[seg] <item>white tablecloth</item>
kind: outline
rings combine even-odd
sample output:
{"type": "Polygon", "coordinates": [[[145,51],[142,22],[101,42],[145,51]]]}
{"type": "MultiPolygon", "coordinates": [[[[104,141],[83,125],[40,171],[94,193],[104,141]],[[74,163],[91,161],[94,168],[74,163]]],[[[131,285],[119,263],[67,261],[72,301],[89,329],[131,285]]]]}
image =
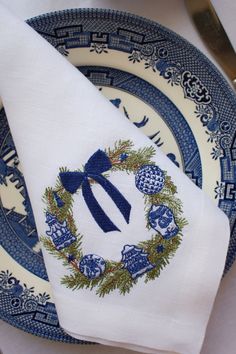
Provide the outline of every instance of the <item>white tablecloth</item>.
{"type": "MultiPolygon", "coordinates": [[[[210,54],[205,47],[190,20],[185,8],[183,0],[10,0],[0,0],[4,4],[23,19],[38,15],[42,13],[68,8],[81,7],[95,7],[110,8],[127,11],[152,19],[170,28],[184,37],[212,59],[210,54]]],[[[218,293],[215,304],[209,324],[205,341],[201,354],[236,354],[236,337],[235,333],[236,323],[236,262],[233,267],[223,280],[218,293]]],[[[0,350],[5,354],[71,354],[75,353],[86,354],[127,354],[132,352],[125,350],[101,346],[83,346],[59,343],[50,341],[30,335],[12,327],[4,322],[0,321],[0,350]]],[[[236,23],[235,19],[236,11],[236,0],[212,0],[235,48],[236,48],[236,23]]]]}

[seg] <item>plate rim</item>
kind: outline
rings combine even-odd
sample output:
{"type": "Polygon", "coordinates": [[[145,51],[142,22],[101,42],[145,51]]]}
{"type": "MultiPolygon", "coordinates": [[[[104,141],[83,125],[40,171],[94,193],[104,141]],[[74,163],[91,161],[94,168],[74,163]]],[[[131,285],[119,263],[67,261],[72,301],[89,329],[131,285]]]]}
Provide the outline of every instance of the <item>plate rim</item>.
{"type": "MultiPolygon", "coordinates": [[[[124,23],[134,24],[149,29],[155,33],[160,29],[162,34],[166,34],[167,38],[178,43],[196,58],[196,61],[203,61],[209,72],[209,76],[215,76],[220,83],[221,87],[220,88],[228,100],[234,110],[236,111],[236,96],[232,88],[218,68],[215,65],[208,57],[186,39],[180,35],[155,21],[129,12],[112,9],[94,8],[72,8],[49,12],[29,18],[25,22],[32,27],[33,23],[39,23],[44,20],[51,22],[52,19],[61,21],[63,17],[67,18],[72,15],[75,16],[75,19],[83,17],[86,18],[94,18],[103,20],[107,18],[110,20],[121,21],[124,23]]],[[[53,336],[47,333],[42,333],[39,331],[35,331],[30,326],[28,327],[15,321],[7,315],[4,316],[4,312],[0,310],[0,318],[11,325],[28,333],[51,340],[73,344],[74,343],[90,345],[97,344],[84,341],[79,341],[71,337],[71,340],[64,337],[53,338],[53,336]]],[[[236,251],[234,256],[228,267],[226,268],[226,272],[230,269],[236,257],[236,251]]]]}

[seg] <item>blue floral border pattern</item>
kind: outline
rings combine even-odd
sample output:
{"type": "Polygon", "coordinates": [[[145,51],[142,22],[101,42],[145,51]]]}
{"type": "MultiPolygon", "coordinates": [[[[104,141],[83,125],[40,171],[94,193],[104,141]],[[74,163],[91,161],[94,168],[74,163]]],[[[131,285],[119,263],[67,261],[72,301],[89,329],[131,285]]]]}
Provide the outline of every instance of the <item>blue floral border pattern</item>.
{"type": "Polygon", "coordinates": [[[74,343],[85,343],[84,341],[80,341],[73,338],[68,335],[60,328],[55,306],[50,300],[50,296],[46,293],[42,293],[36,294],[34,287],[29,287],[25,284],[23,284],[8,270],[2,270],[0,273],[0,302],[3,309],[4,307],[4,319],[9,321],[11,324],[26,330],[33,334],[50,339],[74,343]]]}
{"type": "Polygon", "coordinates": [[[196,105],[195,111],[197,118],[199,118],[202,124],[206,129],[206,133],[208,136],[208,142],[215,143],[211,153],[212,158],[216,160],[223,155],[223,149],[229,144],[228,133],[231,128],[230,122],[224,121],[220,124],[218,119],[219,117],[217,107],[212,102],[211,96],[208,90],[197,76],[186,70],[182,67],[180,63],[175,64],[175,63],[168,61],[168,51],[163,47],[158,48],[149,44],[148,49],[144,46],[140,51],[135,50],[127,58],[134,63],[144,61],[145,69],[151,68],[154,73],[158,71],[160,76],[167,80],[168,83],[172,86],[177,86],[181,85],[183,89],[185,98],[192,100],[196,105]]]}
{"type": "Polygon", "coordinates": [[[236,257],[236,167],[236,100],[234,94],[222,76],[208,59],[199,51],[178,35],[152,21],[134,15],[112,10],[82,9],[60,11],[31,19],[28,23],[64,55],[68,55],[69,50],[73,48],[89,48],[94,55],[108,54],[109,50],[116,50],[127,53],[127,59],[134,63],[143,61],[145,68],[153,70],[154,74],[163,76],[171,86],[176,85],[182,87],[186,99],[193,101],[196,105],[196,118],[200,119],[208,137],[208,141],[214,144],[211,154],[212,159],[219,160],[221,167],[221,181],[216,181],[215,192],[219,207],[229,216],[232,231],[225,271],[229,269],[236,257]],[[221,194],[217,185],[222,183],[221,194]]]}
{"type": "MultiPolygon", "coordinates": [[[[217,70],[202,54],[189,43],[172,32],[153,22],[134,15],[111,10],[91,9],[74,9],[42,15],[29,20],[28,23],[64,55],[68,55],[70,48],[88,47],[93,55],[107,55],[110,49],[118,50],[127,53],[127,59],[135,63],[135,59],[142,61],[146,70],[153,70],[154,75],[164,77],[171,86],[175,85],[182,88],[186,98],[192,100],[196,105],[196,115],[201,121],[210,142],[215,143],[212,152],[212,158],[220,161],[222,174],[220,181],[216,181],[215,192],[219,206],[230,218],[232,232],[226,266],[226,271],[230,268],[236,256],[236,204],[235,200],[236,192],[236,122],[235,118],[236,106],[236,99],[229,87],[217,70]]],[[[75,343],[75,339],[68,336],[58,327],[40,322],[35,315],[35,311],[22,315],[22,322],[20,312],[16,315],[9,303],[14,295],[4,289],[0,294],[1,303],[0,316],[11,324],[36,335],[56,340],[75,343]]],[[[47,300],[45,305],[40,304],[39,306],[49,306],[49,313],[55,306],[47,300]]],[[[4,166],[0,164],[5,174],[4,166]]]]}
{"type": "MultiPolygon", "coordinates": [[[[169,98],[163,94],[160,90],[144,80],[132,74],[117,69],[98,66],[83,66],[78,68],[88,79],[96,85],[115,88],[133,95],[141,101],[151,107],[157,112],[173,134],[180,151],[183,168],[186,175],[188,175],[197,186],[202,187],[202,168],[200,155],[196,140],[189,125],[182,114],[169,98]]],[[[164,139],[160,140],[159,131],[153,131],[151,135],[148,136],[158,147],[165,143],[164,139]]],[[[139,123],[135,120],[134,124],[139,128],[141,128],[148,125],[149,118],[145,116],[139,123]]],[[[117,108],[122,105],[121,99],[117,98],[111,101],[117,108]]],[[[123,109],[126,116],[129,120],[129,115],[126,108],[123,105],[123,109]]],[[[175,159],[174,155],[170,150],[167,156],[175,159]]]]}
{"type": "Polygon", "coordinates": [[[4,109],[0,109],[0,185],[6,184],[7,186],[6,177],[13,183],[17,193],[21,195],[23,202],[22,202],[26,215],[19,214],[13,206],[11,209],[5,207],[0,200],[0,244],[8,253],[12,257],[27,270],[45,280],[49,280],[48,279],[40,248],[36,253],[35,248],[39,241],[36,229],[33,213],[23,175],[18,166],[19,161],[17,153],[10,131],[4,109]]]}
{"type": "Polygon", "coordinates": [[[145,69],[151,68],[154,72],[158,71],[160,76],[162,76],[172,86],[177,86],[181,85],[183,89],[185,98],[192,100],[196,105],[196,109],[195,111],[196,115],[200,120],[202,124],[206,129],[206,133],[208,136],[208,142],[215,143],[215,147],[213,147],[211,152],[212,158],[216,160],[223,155],[223,148],[225,148],[228,141],[227,136],[228,138],[227,132],[230,131],[231,127],[229,122],[225,121],[220,126],[218,119],[218,111],[216,106],[211,103],[212,99],[210,93],[206,87],[198,77],[190,72],[185,70],[181,64],[168,61],[168,50],[163,47],[158,48],[150,44],[145,47],[145,45],[139,52],[136,48],[128,57],[129,61],[136,62],[144,61],[145,69]]]}
{"type": "MultiPolygon", "coordinates": [[[[208,134],[208,141],[216,143],[212,150],[211,157],[216,160],[223,155],[223,149],[229,146],[230,141],[228,132],[232,129],[229,121],[224,121],[219,124],[219,113],[217,107],[212,101],[212,96],[207,88],[199,77],[186,69],[184,65],[179,62],[171,60],[169,53],[168,44],[169,39],[165,38],[159,32],[159,38],[152,41],[146,39],[147,35],[143,33],[139,33],[126,28],[117,27],[116,32],[109,33],[103,30],[102,32],[87,30],[83,24],[58,27],[54,26],[49,29],[49,25],[40,23],[41,28],[37,31],[57,48],[60,53],[66,56],[69,54],[69,50],[74,48],[89,47],[90,51],[96,54],[109,53],[109,49],[127,52],[128,58],[133,64],[143,62],[145,69],[151,69],[154,73],[158,73],[172,86],[182,86],[185,98],[192,100],[196,105],[196,114],[206,129],[206,134],[208,134]]],[[[37,18],[28,22],[37,30],[38,23],[37,18]]],[[[39,20],[44,20],[42,16],[39,20]]]]}

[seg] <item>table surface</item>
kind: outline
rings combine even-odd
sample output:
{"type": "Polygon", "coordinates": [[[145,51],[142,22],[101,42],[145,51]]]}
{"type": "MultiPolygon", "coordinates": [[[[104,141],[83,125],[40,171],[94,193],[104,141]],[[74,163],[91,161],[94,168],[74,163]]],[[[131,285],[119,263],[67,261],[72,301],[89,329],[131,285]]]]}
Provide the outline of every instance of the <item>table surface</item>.
{"type": "MultiPolygon", "coordinates": [[[[202,42],[193,25],[186,11],[183,0],[70,0],[0,0],[4,4],[20,17],[24,19],[47,12],[68,8],[85,7],[111,8],[126,11],[152,19],[173,30],[188,40],[204,53],[213,61],[212,57],[202,42]]],[[[235,334],[236,322],[236,263],[224,278],[221,283],[216,299],[208,326],[206,336],[201,354],[236,354],[236,338],[235,334]]],[[[4,354],[39,354],[43,353],[48,354],[72,354],[76,353],[83,354],[128,354],[137,353],[132,351],[116,348],[106,347],[101,345],[93,346],[88,345],[83,346],[53,342],[28,334],[13,327],[0,320],[0,351],[4,354]]],[[[236,0],[212,0],[219,16],[236,50],[236,36],[234,36],[236,29],[236,23],[235,19],[236,11],[236,0]]]]}

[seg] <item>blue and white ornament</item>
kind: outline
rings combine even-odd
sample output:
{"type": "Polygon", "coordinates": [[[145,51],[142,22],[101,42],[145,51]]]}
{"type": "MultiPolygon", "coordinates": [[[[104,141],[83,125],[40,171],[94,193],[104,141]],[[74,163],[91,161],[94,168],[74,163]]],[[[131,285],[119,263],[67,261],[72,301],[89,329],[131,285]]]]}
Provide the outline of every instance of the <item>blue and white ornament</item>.
{"type": "Polygon", "coordinates": [[[63,207],[65,204],[61,198],[59,197],[58,193],[54,191],[53,194],[54,197],[57,205],[59,208],[63,207]]]}
{"type": "Polygon", "coordinates": [[[144,165],[140,167],[135,176],[135,184],[138,190],[143,193],[146,194],[150,195],[158,193],[163,189],[165,182],[165,177],[164,173],[158,166],[154,165],[144,165]]]}
{"type": "Polygon", "coordinates": [[[101,257],[97,255],[93,254],[88,254],[83,257],[79,263],[79,268],[82,274],[88,278],[89,279],[94,279],[99,277],[104,273],[106,266],[105,260],[101,257]]]}
{"type": "Polygon", "coordinates": [[[122,258],[121,260],[124,264],[124,268],[126,268],[130,274],[133,279],[135,279],[147,272],[153,269],[155,266],[149,261],[147,252],[146,252],[141,248],[138,247],[134,245],[126,245],[123,247],[122,254],[122,258]]]}
{"type": "Polygon", "coordinates": [[[177,235],[179,231],[179,227],[176,224],[173,213],[170,208],[164,205],[152,205],[151,209],[149,210],[148,217],[150,226],[161,234],[164,239],[169,239],[177,235]]]}
{"type": "Polygon", "coordinates": [[[72,234],[70,230],[68,229],[66,219],[62,222],[59,221],[56,217],[56,216],[48,212],[46,214],[46,222],[48,225],[50,230],[46,231],[46,234],[51,237],[54,244],[57,249],[57,250],[61,250],[69,246],[74,242],[76,241],[76,237],[72,234]]]}

